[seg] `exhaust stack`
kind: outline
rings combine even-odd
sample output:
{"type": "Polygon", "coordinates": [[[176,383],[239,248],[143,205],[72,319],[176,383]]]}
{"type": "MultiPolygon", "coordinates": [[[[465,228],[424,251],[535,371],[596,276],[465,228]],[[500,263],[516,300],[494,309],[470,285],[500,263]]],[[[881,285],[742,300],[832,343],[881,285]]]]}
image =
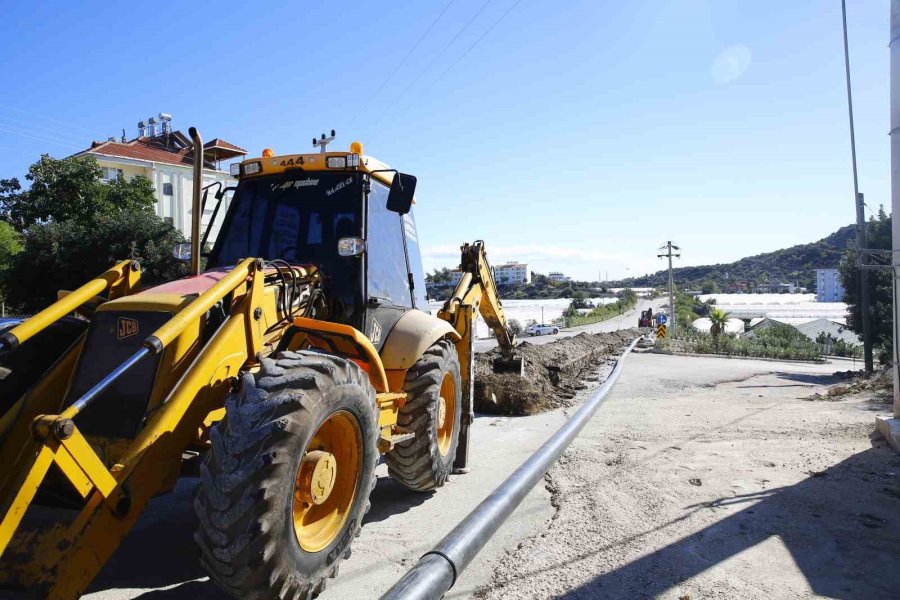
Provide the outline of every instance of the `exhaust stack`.
{"type": "Polygon", "coordinates": [[[204,151],[201,135],[195,127],[189,127],[189,133],[193,142],[194,161],[193,170],[192,215],[190,243],[191,243],[191,275],[200,275],[200,243],[201,239],[200,230],[202,213],[201,202],[201,192],[204,151]]]}

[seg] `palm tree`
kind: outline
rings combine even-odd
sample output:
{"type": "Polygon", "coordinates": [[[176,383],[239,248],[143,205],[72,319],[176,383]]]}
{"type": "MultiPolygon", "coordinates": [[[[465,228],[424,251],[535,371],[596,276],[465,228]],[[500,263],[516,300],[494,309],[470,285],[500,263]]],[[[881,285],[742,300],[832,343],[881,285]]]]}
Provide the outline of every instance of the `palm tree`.
{"type": "Polygon", "coordinates": [[[709,318],[711,322],[710,332],[713,337],[715,347],[718,349],[719,338],[721,334],[725,332],[727,321],[730,316],[731,315],[720,308],[712,307],[709,313],[709,318]]]}

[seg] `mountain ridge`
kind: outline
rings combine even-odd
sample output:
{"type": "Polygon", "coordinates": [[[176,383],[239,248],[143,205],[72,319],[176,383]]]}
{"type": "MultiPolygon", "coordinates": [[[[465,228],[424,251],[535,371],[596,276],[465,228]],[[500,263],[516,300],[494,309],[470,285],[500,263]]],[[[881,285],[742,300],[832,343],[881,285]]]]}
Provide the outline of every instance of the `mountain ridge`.
{"type": "MultiPolygon", "coordinates": [[[[762,284],[791,283],[810,289],[815,288],[815,269],[837,268],[841,258],[851,242],[855,240],[855,225],[847,225],[815,242],[797,245],[740,259],[729,263],[681,267],[673,268],[673,275],[677,285],[682,288],[696,289],[717,287],[725,291],[751,291],[754,286],[762,284]]],[[[656,287],[666,285],[668,281],[668,269],[654,273],[609,283],[610,287],[656,287]]]]}

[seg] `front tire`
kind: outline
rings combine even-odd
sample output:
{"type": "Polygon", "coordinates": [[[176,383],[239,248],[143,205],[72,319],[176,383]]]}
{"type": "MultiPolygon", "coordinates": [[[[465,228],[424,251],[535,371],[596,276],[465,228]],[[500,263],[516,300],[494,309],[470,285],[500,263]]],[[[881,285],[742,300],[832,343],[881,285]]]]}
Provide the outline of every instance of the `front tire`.
{"type": "Polygon", "coordinates": [[[201,470],[201,482],[194,505],[200,521],[195,537],[201,552],[201,560],[213,581],[232,596],[245,600],[313,598],[324,589],[327,578],[336,576],[339,562],[350,553],[350,544],[360,529],[375,480],[374,470],[378,459],[378,430],[374,390],[364,372],[350,361],[320,352],[281,352],[276,359],[264,359],[260,373],[243,376],[241,390],[226,399],[226,418],[210,431],[211,450],[201,470]]]}
{"type": "Polygon", "coordinates": [[[433,344],[407,372],[403,388],[408,394],[406,402],[398,413],[398,424],[402,430],[415,433],[415,438],[398,444],[385,457],[390,475],[407,487],[416,491],[429,491],[444,485],[451,472],[457,449],[462,409],[460,366],[456,350],[452,342],[444,339],[433,344]]]}

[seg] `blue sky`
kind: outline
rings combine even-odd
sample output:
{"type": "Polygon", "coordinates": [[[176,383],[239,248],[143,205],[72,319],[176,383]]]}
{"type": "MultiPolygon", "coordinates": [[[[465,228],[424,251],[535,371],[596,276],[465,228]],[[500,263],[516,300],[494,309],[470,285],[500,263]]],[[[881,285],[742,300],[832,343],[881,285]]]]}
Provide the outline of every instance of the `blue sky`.
{"type": "MultiPolygon", "coordinates": [[[[427,268],[455,264],[461,242],[484,238],[493,261],[524,260],[540,271],[560,270],[579,278],[624,277],[663,268],[655,249],[668,238],[683,246],[683,265],[723,262],[820,238],[854,219],[839,0],[763,0],[599,1],[482,0],[302,3],[24,3],[5,1],[0,22],[0,72],[4,72],[4,94],[0,95],[0,177],[20,176],[42,152],[62,157],[122,130],[134,137],[137,121],[161,111],[173,114],[176,129],[196,124],[207,138],[222,137],[259,154],[265,146],[283,154],[311,150],[310,137],[334,127],[340,148],[359,138],[368,152],[419,178],[417,217],[427,268]]],[[[888,121],[888,0],[849,1],[848,10],[860,181],[868,206],[890,205],[888,121]]]]}

